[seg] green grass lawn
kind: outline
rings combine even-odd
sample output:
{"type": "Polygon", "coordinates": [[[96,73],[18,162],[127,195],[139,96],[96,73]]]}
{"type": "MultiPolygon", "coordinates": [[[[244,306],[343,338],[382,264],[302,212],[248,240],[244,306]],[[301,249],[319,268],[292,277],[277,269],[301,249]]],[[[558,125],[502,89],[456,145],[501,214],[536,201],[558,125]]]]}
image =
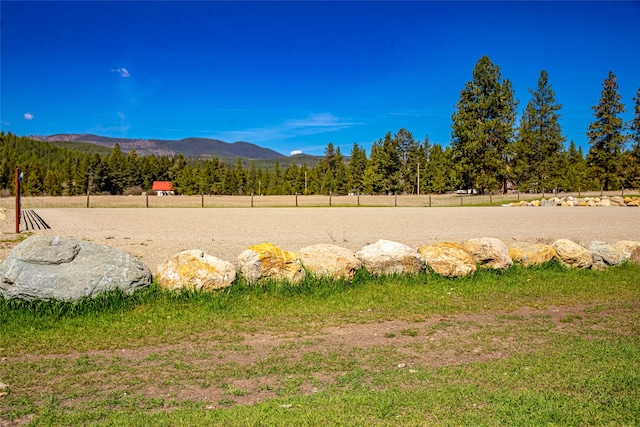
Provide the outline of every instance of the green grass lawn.
{"type": "Polygon", "coordinates": [[[252,288],[243,283],[215,293],[167,293],[154,286],[129,298],[117,293],[76,304],[23,302],[0,300],[0,380],[11,387],[0,399],[0,426],[10,421],[30,425],[283,425],[389,425],[640,425],[640,266],[625,265],[603,271],[568,270],[555,263],[536,268],[515,267],[504,272],[479,271],[474,277],[449,280],[427,272],[416,276],[374,277],[361,270],[352,283],[308,278],[301,284],[272,283],[252,288]]]}

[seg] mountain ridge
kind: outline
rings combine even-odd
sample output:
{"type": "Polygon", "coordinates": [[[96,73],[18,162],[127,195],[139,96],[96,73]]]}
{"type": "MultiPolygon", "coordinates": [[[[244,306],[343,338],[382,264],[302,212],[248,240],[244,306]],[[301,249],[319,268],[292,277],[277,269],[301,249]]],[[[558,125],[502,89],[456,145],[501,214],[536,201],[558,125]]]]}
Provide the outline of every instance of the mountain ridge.
{"type": "Polygon", "coordinates": [[[48,136],[32,135],[29,138],[45,142],[77,142],[88,143],[113,148],[116,143],[120,145],[120,149],[124,152],[135,150],[138,155],[171,156],[181,154],[187,157],[210,158],[235,158],[239,157],[247,159],[275,159],[286,158],[286,156],[276,151],[243,141],[231,143],[215,139],[191,137],[178,140],[122,138],[115,138],[89,134],[56,134],[48,136]]]}

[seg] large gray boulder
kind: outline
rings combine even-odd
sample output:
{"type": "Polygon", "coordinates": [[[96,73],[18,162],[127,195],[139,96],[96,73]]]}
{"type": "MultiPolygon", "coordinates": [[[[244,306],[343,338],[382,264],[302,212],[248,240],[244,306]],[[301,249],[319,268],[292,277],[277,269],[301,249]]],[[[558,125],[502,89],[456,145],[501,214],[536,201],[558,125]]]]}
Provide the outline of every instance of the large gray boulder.
{"type": "Polygon", "coordinates": [[[626,259],[623,249],[605,242],[599,241],[591,241],[588,248],[592,254],[593,266],[602,267],[609,265],[614,266],[618,265],[626,259]]]}
{"type": "Polygon", "coordinates": [[[119,289],[130,295],[138,288],[151,285],[152,276],[149,268],[136,258],[125,251],[72,238],[59,236],[32,236],[14,247],[0,267],[0,294],[6,298],[18,298],[28,300],[57,300],[74,302],[84,297],[93,297],[104,292],[119,289]]]}

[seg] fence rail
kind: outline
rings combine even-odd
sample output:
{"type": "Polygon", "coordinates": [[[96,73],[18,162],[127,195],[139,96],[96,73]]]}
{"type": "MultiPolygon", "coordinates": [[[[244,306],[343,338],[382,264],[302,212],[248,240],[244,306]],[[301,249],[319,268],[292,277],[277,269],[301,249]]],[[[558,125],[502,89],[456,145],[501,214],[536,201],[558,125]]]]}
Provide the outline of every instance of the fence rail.
{"type": "MultiPolygon", "coordinates": [[[[118,196],[98,195],[84,196],[32,197],[22,196],[21,201],[22,209],[57,208],[187,208],[290,207],[436,207],[496,205],[523,200],[533,200],[554,197],[553,193],[515,193],[511,194],[475,195],[470,194],[418,195],[320,195],[234,196],[212,196],[206,195],[184,196],[118,196]]],[[[626,190],[559,193],[558,197],[572,196],[576,197],[627,196],[640,194],[640,190],[626,190]]],[[[12,197],[0,198],[0,207],[12,209],[14,203],[12,197]]]]}

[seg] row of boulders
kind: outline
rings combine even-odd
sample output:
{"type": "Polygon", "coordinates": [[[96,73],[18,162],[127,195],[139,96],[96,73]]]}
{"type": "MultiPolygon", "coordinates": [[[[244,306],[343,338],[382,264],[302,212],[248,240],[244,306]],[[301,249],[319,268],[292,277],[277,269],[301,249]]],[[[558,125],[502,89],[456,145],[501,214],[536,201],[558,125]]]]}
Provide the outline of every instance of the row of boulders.
{"type": "MultiPolygon", "coordinates": [[[[507,269],[517,262],[525,266],[540,265],[555,258],[568,267],[583,268],[600,268],[617,265],[626,260],[640,264],[640,241],[620,241],[613,244],[594,241],[585,247],[566,239],[560,239],[550,245],[539,244],[508,248],[503,241],[493,238],[475,238],[462,243],[442,242],[422,246],[416,249],[398,242],[380,240],[355,252],[333,244],[321,244],[304,247],[297,252],[286,251],[268,243],[251,246],[239,255],[235,265],[198,250],[189,250],[178,253],[159,266],[156,279],[164,289],[214,290],[231,286],[236,280],[238,271],[249,284],[256,284],[266,280],[283,280],[298,284],[307,274],[350,280],[361,267],[373,274],[416,274],[427,268],[444,277],[460,277],[475,273],[477,268],[507,269]]],[[[34,236],[17,245],[0,267],[0,294],[6,298],[76,301],[84,297],[92,297],[104,292],[119,289],[130,295],[138,288],[150,285],[152,280],[151,271],[140,260],[121,250],[67,237],[34,236]]]]}
{"type": "Polygon", "coordinates": [[[610,197],[606,196],[602,197],[591,197],[577,198],[572,196],[562,197],[563,198],[555,197],[547,199],[545,198],[539,200],[515,202],[503,205],[504,206],[519,207],[560,206],[564,207],[579,206],[585,207],[599,206],[610,207],[608,206],[619,207],[640,207],[640,197],[624,197],[618,196],[610,197]]]}

